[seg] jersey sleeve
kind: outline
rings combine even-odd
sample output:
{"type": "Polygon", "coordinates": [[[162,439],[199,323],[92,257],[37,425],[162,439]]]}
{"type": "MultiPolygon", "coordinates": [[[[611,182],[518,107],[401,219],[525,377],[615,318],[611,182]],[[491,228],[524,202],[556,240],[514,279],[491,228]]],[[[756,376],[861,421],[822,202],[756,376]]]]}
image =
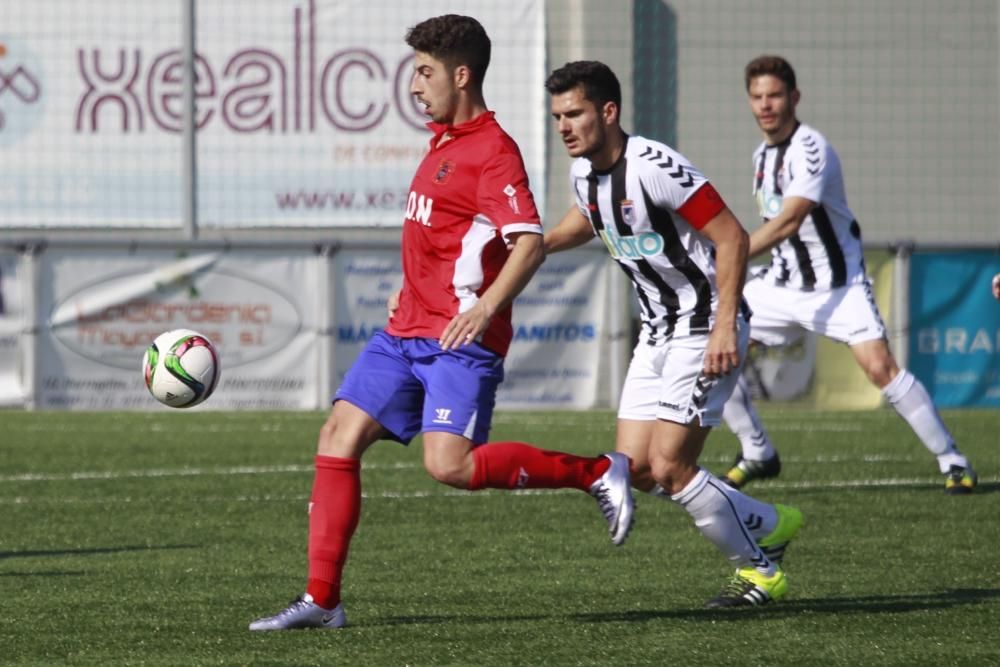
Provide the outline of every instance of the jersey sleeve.
{"type": "Polygon", "coordinates": [[[701,229],[726,207],[725,202],[710,182],[705,181],[697,191],[687,199],[677,211],[694,229],[701,229]]]}
{"type": "Polygon", "coordinates": [[[668,166],[655,165],[651,168],[644,169],[641,175],[643,186],[656,205],[676,211],[696,229],[700,229],[726,206],[721,197],[705,176],[678,153],[674,152],[670,156],[674,162],[668,166]]]}
{"type": "Polygon", "coordinates": [[[526,232],[542,234],[541,224],[522,159],[518,153],[502,152],[492,157],[483,169],[478,183],[477,200],[481,213],[490,219],[505,238],[513,233],[526,232]]]}
{"type": "Polygon", "coordinates": [[[820,143],[811,137],[806,137],[801,144],[797,144],[788,172],[790,180],[784,192],[784,197],[800,197],[818,204],[822,201],[828,165],[828,146],[824,143],[820,143]]]}

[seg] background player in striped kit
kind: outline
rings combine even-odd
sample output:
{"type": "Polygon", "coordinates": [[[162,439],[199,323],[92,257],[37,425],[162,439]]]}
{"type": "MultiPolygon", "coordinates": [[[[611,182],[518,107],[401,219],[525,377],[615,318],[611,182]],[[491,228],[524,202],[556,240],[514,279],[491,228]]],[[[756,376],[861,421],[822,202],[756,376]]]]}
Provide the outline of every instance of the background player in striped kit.
{"type": "MultiPolygon", "coordinates": [[[[743,292],[753,311],[751,339],[766,345],[788,344],[809,330],[849,345],[859,366],[937,459],[948,494],[969,494],[978,481],[967,458],[960,453],[921,382],[905,369],[900,369],[888,346],[885,327],[873,297],[864,265],[860,227],[848,206],[838,154],[820,133],[797,119],[796,106],[800,98],[793,67],[780,56],[765,55],[752,60],[745,68],[745,83],[752,112],[765,138],[752,156],[755,170],[753,190],[764,223],[750,235],[750,257],[771,251],[771,263],[749,279],[743,292]]],[[[741,377],[725,407],[724,419],[742,445],[734,466],[726,473],[726,481],[737,488],[754,479],[776,476],[780,471],[780,459],[751,404],[746,381],[741,377]]]]}
{"type": "Polygon", "coordinates": [[[522,442],[487,442],[497,388],[503,377],[503,359],[512,338],[511,303],[544,259],[542,230],[518,146],[500,127],[483,100],[482,83],[490,59],[491,43],[483,27],[472,17],[447,15],[425,20],[410,30],[405,41],[416,51],[410,91],[424,105],[433,122],[429,150],[414,176],[402,234],[403,288],[389,303],[389,327],[374,336],[346,375],[319,435],[309,518],[308,573],[305,592],[277,614],[252,622],[251,631],[344,627],[347,620],[341,598],[341,582],[351,540],[361,516],[361,457],[380,438],[406,443],[422,432],[424,468],[438,481],[460,489],[575,488],[594,495],[608,523],[613,543],[622,544],[633,521],[628,457],[619,453],[590,458],[544,450],[522,442]]]}
{"type": "Polygon", "coordinates": [[[779,565],[785,547],[801,526],[801,514],[792,507],[766,505],[730,488],[697,464],[708,432],[720,421],[722,407],[737,379],[748,341],[747,311],[740,295],[746,269],[748,236],[707,179],[680,154],[662,143],[626,134],[620,126],[621,90],[615,74],[602,62],[572,62],[551,73],[546,83],[558,132],[573,158],[569,180],[577,201],[558,225],[544,235],[547,252],[574,248],[599,235],[633,284],[641,309],[642,328],[622,393],[617,422],[616,449],[634,460],[633,485],[677,502],[691,515],[700,531],[737,567],[735,576],[708,606],[761,605],[784,595],[788,584],[779,565]]]}

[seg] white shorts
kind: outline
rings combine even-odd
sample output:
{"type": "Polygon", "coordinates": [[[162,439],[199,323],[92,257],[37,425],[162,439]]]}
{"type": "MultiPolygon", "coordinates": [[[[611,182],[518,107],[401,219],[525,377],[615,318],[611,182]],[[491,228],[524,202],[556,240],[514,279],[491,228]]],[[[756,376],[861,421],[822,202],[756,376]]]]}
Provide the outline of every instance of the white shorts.
{"type": "MultiPolygon", "coordinates": [[[[705,376],[703,371],[705,351],[708,343],[709,335],[694,335],[672,339],[655,347],[641,341],[635,348],[622,391],[618,414],[619,419],[646,421],[661,419],[683,424],[689,424],[698,420],[702,426],[716,426],[721,422],[722,410],[736,383],[741,369],[734,370],[726,375],[710,379],[705,376]]],[[[741,368],[749,343],[749,328],[745,320],[739,317],[737,331],[741,368]]]]}
{"type": "Polygon", "coordinates": [[[759,278],[752,278],[745,284],[744,295],[753,312],[751,320],[751,339],[768,346],[788,345],[798,341],[807,330],[850,345],[885,337],[886,329],[875,301],[870,280],[826,291],[805,291],[772,285],[759,278]]]}

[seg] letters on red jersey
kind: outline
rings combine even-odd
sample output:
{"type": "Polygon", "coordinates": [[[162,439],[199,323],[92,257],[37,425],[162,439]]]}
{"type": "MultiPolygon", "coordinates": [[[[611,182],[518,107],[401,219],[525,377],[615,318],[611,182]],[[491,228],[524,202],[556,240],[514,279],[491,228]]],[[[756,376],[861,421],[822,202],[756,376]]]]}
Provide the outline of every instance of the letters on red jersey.
{"type": "MultiPolygon", "coordinates": [[[[406,338],[439,338],[454,316],[471,308],[496,278],[508,256],[507,238],[516,233],[543,233],[518,146],[495,121],[493,112],[487,112],[466,123],[455,126],[428,124],[434,133],[429,150],[417,170],[407,199],[402,240],[403,285],[399,306],[390,320],[387,333],[406,338]],[[438,144],[446,134],[451,138],[438,144]]],[[[505,356],[512,337],[510,306],[495,315],[481,339],[483,345],[505,356]]]]}

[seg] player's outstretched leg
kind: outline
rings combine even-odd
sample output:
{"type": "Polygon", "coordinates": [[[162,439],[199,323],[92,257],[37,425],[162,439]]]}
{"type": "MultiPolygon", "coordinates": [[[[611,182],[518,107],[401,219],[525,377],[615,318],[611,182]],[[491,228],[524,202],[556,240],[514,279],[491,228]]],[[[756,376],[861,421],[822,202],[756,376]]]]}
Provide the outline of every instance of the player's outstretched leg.
{"type": "Polygon", "coordinates": [[[615,452],[593,457],[583,457],[562,452],[542,449],[523,442],[490,442],[473,449],[474,468],[471,479],[465,488],[472,491],[487,488],[514,489],[557,488],[575,488],[588,492],[597,499],[602,512],[608,523],[610,535],[615,546],[623,544],[633,523],[634,501],[631,491],[630,458],[623,453],[615,452]]]}
{"type": "Polygon", "coordinates": [[[734,488],[741,488],[752,480],[770,478],[778,476],[781,470],[780,459],[770,440],[750,399],[750,392],[745,378],[741,375],[737,380],[732,392],[723,409],[723,418],[727,425],[740,441],[740,450],[733,465],[721,479],[734,488]]]}
{"type": "Polygon", "coordinates": [[[631,490],[630,460],[625,454],[618,452],[603,455],[612,462],[607,471],[592,484],[589,493],[596,498],[609,527],[609,532],[613,543],[620,546],[624,543],[633,524],[635,505],[631,490]]]}
{"type": "Polygon", "coordinates": [[[291,601],[287,607],[274,616],[261,618],[249,624],[250,631],[268,631],[313,628],[333,629],[344,627],[347,623],[343,605],[339,603],[334,609],[325,609],[315,604],[310,594],[304,594],[291,601]]]}

